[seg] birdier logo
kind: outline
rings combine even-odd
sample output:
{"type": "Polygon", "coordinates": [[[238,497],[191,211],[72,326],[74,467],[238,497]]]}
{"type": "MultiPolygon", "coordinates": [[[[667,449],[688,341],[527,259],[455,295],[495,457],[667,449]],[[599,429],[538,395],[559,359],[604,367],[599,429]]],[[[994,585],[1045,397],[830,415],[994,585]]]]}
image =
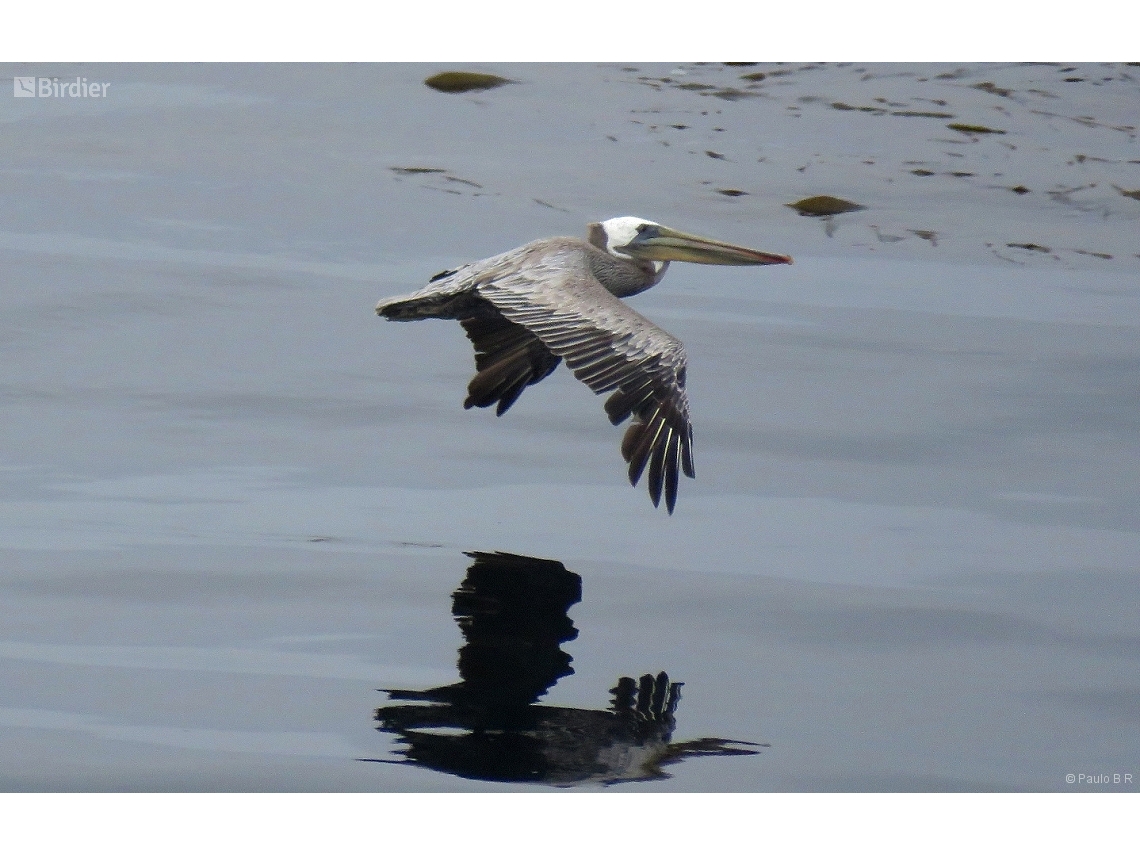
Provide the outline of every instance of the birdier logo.
{"type": "Polygon", "coordinates": [[[13,76],[13,96],[18,98],[23,97],[56,98],[107,98],[110,82],[90,82],[84,77],[77,77],[73,80],[61,80],[55,77],[13,76]]]}

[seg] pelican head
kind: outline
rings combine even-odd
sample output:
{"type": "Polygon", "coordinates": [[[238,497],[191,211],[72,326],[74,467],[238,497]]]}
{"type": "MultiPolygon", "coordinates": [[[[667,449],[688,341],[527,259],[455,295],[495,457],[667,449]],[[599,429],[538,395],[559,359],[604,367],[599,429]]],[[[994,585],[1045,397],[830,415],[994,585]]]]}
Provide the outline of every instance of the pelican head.
{"type": "Polygon", "coordinates": [[[590,238],[592,243],[615,257],[623,260],[658,262],[681,261],[693,263],[719,265],[750,265],[791,264],[793,260],[788,256],[759,251],[707,238],[687,234],[639,217],[623,216],[590,225],[590,238]]]}

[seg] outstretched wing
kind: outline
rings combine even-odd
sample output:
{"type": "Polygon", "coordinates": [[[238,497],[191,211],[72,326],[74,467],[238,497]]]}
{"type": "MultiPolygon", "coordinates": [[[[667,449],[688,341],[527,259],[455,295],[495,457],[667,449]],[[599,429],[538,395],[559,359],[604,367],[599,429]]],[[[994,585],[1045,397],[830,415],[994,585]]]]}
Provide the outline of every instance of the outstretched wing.
{"type": "Polygon", "coordinates": [[[691,425],[685,387],[686,357],[682,343],[613,296],[593,277],[583,243],[551,240],[530,245],[507,264],[489,266],[481,271],[475,293],[495,307],[511,327],[479,327],[475,336],[465,320],[469,336],[490,342],[497,335],[518,353],[519,370],[513,374],[504,370],[502,375],[516,378],[495,385],[486,395],[493,397],[500,388],[515,395],[497,394],[501,409],[506,409],[530,379],[520,384],[524,375],[535,376],[534,345],[528,344],[523,332],[533,337],[555,358],[564,358],[576,377],[597,393],[611,392],[604,406],[613,425],[635,416],[620,445],[631,483],[636,485],[648,465],[648,489],[656,507],[663,493],[669,513],[674,510],[680,471],[694,478],[691,425]]]}

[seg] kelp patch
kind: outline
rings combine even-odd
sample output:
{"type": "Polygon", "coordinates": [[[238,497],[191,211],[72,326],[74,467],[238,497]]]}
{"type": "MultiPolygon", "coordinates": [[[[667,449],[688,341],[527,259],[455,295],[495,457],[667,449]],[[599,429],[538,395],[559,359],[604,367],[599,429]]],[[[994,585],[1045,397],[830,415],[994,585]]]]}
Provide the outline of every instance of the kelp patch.
{"type": "Polygon", "coordinates": [[[482,91],[491,89],[516,82],[499,76],[485,73],[454,71],[442,72],[425,79],[424,83],[434,90],[447,93],[462,93],[472,91],[482,91]]]}
{"type": "Polygon", "coordinates": [[[826,216],[856,211],[865,210],[865,206],[833,196],[822,195],[805,198],[793,203],[788,203],[787,207],[793,208],[802,216],[826,216]]]}
{"type": "Polygon", "coordinates": [[[959,123],[949,123],[947,127],[958,132],[972,135],[985,134],[996,134],[1001,135],[1006,133],[1006,131],[992,128],[982,125],[959,123]]]}

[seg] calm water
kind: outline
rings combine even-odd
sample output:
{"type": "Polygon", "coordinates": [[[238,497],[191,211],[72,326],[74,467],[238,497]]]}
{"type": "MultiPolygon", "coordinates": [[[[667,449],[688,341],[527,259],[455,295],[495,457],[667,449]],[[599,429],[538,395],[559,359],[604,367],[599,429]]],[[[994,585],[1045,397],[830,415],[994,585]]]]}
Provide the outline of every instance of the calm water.
{"type": "Polygon", "coordinates": [[[110,82],[106,99],[0,99],[0,787],[10,790],[495,790],[571,786],[647,790],[1140,790],[1140,148],[1137,138],[1140,68],[1125,66],[485,66],[517,82],[488,92],[442,95],[422,83],[442,66],[75,66],[4,66],[4,73],[110,82]],[[635,307],[687,343],[698,479],[684,483],[672,518],[625,482],[619,440],[595,396],[563,370],[528,391],[504,418],[460,407],[472,368],[470,346],[456,323],[384,324],[371,311],[378,298],[415,289],[436,271],[623,213],[797,258],[793,268],[721,269],[677,264],[635,307]],[[799,216],[785,204],[821,193],[866,207],[825,219],[799,216]],[[1103,783],[1066,783],[1065,775],[1107,775],[1103,783]]]}

